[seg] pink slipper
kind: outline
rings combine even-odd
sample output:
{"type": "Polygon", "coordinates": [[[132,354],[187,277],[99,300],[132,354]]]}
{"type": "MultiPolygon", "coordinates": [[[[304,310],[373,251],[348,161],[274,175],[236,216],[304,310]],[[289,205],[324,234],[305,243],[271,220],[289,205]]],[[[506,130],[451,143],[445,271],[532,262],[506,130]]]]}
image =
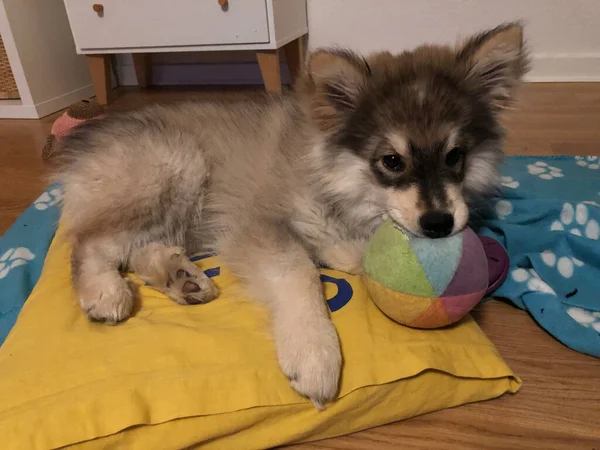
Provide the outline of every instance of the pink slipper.
{"type": "Polygon", "coordinates": [[[104,108],[96,103],[88,100],[82,100],[70,106],[54,123],[52,127],[51,132],[42,151],[42,158],[46,160],[57,154],[60,141],[72,128],[90,119],[97,119],[105,117],[104,108]]]}

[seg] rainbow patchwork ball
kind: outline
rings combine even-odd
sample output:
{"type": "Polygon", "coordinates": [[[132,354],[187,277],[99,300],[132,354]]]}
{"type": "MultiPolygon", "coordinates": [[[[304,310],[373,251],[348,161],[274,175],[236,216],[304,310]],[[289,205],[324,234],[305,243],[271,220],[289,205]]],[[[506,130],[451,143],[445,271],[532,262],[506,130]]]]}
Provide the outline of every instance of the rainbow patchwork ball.
{"type": "Polygon", "coordinates": [[[429,239],[413,236],[400,229],[392,222],[386,220],[376,232],[369,244],[363,259],[364,271],[363,278],[372,299],[382,312],[398,323],[417,328],[438,328],[454,323],[466,315],[484,296],[488,287],[488,265],[486,255],[480,239],[470,228],[450,237],[438,239],[429,239]]]}

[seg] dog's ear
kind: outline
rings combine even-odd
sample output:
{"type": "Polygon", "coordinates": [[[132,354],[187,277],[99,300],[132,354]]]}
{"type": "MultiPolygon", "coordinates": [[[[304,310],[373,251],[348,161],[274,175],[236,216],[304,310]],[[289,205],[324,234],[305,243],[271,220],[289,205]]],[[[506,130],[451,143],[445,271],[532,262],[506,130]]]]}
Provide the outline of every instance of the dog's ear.
{"type": "Polygon", "coordinates": [[[528,59],[523,40],[523,27],[521,23],[509,23],[476,35],[467,40],[459,49],[458,58],[466,63],[468,67],[467,81],[471,82],[486,95],[497,109],[503,109],[511,105],[514,99],[516,91],[528,69],[528,59]]]}
{"type": "Polygon", "coordinates": [[[354,53],[343,50],[322,49],[315,52],[311,55],[307,67],[307,72],[303,90],[309,97],[309,103],[312,115],[319,126],[324,130],[331,130],[341,125],[348,114],[354,111],[365,88],[367,80],[370,74],[370,69],[366,61],[354,53]]]}

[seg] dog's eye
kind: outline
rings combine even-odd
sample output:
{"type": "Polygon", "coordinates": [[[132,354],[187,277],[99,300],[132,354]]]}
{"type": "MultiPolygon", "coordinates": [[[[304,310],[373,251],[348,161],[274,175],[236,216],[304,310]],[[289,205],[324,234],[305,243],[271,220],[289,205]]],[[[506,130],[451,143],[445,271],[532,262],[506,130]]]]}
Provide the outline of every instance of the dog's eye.
{"type": "Polygon", "coordinates": [[[382,158],[382,163],[385,168],[393,172],[399,172],[404,170],[405,164],[401,156],[394,154],[390,155],[387,155],[382,158]]]}
{"type": "Polygon", "coordinates": [[[457,166],[462,160],[464,156],[464,151],[461,147],[456,147],[446,154],[445,163],[447,166],[452,168],[457,166]]]}

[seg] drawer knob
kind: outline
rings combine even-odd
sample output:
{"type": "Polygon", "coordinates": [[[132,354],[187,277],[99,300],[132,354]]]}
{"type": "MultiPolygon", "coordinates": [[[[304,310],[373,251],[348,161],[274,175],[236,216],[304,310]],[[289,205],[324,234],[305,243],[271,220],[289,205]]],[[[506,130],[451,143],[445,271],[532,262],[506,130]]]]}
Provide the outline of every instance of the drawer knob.
{"type": "Polygon", "coordinates": [[[222,7],[224,7],[228,6],[228,0],[218,0],[218,4],[222,7]]]}
{"type": "Polygon", "coordinates": [[[93,9],[96,13],[100,14],[103,13],[104,8],[102,4],[93,4],[93,9]]]}

